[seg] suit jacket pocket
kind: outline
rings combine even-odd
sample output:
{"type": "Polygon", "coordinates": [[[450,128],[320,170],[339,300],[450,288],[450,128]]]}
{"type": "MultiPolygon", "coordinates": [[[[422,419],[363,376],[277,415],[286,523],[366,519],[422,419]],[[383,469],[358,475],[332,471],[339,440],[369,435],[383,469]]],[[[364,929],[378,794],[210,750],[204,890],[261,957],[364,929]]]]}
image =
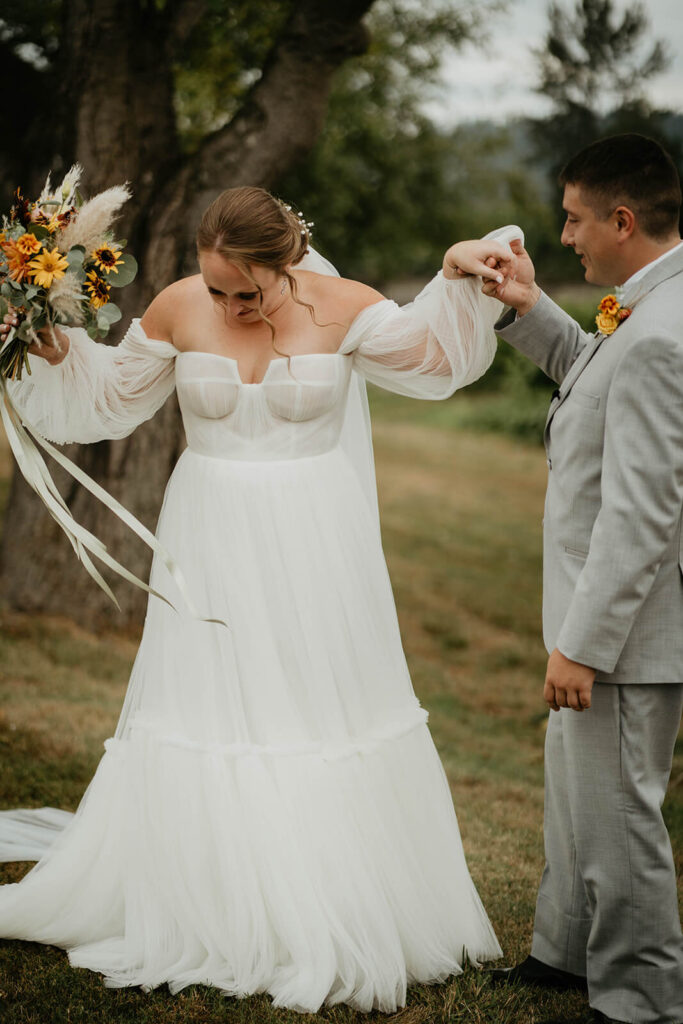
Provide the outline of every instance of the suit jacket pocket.
{"type": "Polygon", "coordinates": [[[584,560],[587,558],[588,551],[575,548],[570,546],[564,545],[564,549],[565,553],[577,558],[584,560]]]}
{"type": "Polygon", "coordinates": [[[573,386],[568,397],[586,408],[597,410],[600,405],[600,397],[587,392],[576,386],[573,386]]]}

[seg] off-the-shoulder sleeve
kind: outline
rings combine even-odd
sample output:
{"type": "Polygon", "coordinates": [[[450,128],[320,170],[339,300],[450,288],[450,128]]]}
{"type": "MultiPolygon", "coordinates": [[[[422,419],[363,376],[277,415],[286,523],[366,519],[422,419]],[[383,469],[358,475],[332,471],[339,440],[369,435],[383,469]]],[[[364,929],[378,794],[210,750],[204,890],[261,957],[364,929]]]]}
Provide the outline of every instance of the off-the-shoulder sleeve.
{"type": "Polygon", "coordinates": [[[22,416],[45,437],[57,443],[77,442],[84,443],[127,436],[142,422],[151,418],[164,403],[174,388],[174,360],[177,350],[169,343],[148,338],[138,320],[134,320],[118,347],[92,341],[84,330],[79,328],[64,329],[70,340],[69,352],[61,363],[52,367],[40,358],[31,358],[31,376],[25,374],[22,382],[7,382],[11,397],[22,416]]]}
{"type": "Polygon", "coordinates": [[[367,307],[355,318],[339,352],[354,354],[354,368],[369,381],[399,394],[428,399],[441,399],[479,378],[491,364],[496,351],[496,341],[493,326],[503,309],[503,303],[481,294],[481,278],[449,280],[440,272],[411,303],[402,307],[386,299],[367,307]]]}

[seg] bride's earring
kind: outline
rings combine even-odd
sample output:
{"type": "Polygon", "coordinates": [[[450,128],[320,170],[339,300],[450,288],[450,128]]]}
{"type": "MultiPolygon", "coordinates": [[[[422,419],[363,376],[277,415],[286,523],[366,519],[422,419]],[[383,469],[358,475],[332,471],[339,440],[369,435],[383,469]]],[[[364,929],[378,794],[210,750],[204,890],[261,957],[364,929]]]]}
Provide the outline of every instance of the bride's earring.
{"type": "Polygon", "coordinates": [[[287,284],[287,279],[283,277],[280,294],[284,295],[286,290],[287,284]]]}

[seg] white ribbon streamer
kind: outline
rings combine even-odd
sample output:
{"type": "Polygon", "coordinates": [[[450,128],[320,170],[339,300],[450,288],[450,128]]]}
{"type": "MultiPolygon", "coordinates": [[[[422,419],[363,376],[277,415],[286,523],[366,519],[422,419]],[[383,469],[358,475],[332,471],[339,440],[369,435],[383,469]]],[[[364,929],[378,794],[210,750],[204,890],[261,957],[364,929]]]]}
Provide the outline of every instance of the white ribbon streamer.
{"type": "Polygon", "coordinates": [[[99,500],[146,544],[163,562],[178,588],[192,619],[227,626],[222,619],[201,617],[191,600],[186,582],[179,566],[154,535],[112,496],[46,439],[27,421],[20,416],[9,395],[4,377],[0,376],[0,412],[10,446],[23,477],[40,498],[49,512],[67,536],[76,554],[88,573],[120,610],[119,604],[113,592],[91,560],[88,551],[125,580],[163,601],[177,612],[175,605],[161,593],[141,580],[110,555],[105,545],[92,533],[75,521],[51,477],[43,458],[33,442],[41,447],[79,483],[99,500]]]}

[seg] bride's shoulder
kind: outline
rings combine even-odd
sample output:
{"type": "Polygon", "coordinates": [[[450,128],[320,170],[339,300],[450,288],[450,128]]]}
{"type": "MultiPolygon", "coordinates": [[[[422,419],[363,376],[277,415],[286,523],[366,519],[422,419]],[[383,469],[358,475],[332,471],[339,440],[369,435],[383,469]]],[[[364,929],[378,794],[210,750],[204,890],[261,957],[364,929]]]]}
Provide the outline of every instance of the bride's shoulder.
{"type": "Polygon", "coordinates": [[[192,303],[205,291],[201,275],[197,274],[174,282],[158,293],[144,312],[140,322],[145,334],[149,337],[159,340],[173,343],[174,329],[188,308],[188,303],[192,303]]]}
{"type": "Polygon", "coordinates": [[[308,294],[313,305],[318,303],[327,315],[339,322],[350,324],[363,309],[386,298],[379,291],[359,281],[302,270],[297,273],[302,292],[308,294]]]}

